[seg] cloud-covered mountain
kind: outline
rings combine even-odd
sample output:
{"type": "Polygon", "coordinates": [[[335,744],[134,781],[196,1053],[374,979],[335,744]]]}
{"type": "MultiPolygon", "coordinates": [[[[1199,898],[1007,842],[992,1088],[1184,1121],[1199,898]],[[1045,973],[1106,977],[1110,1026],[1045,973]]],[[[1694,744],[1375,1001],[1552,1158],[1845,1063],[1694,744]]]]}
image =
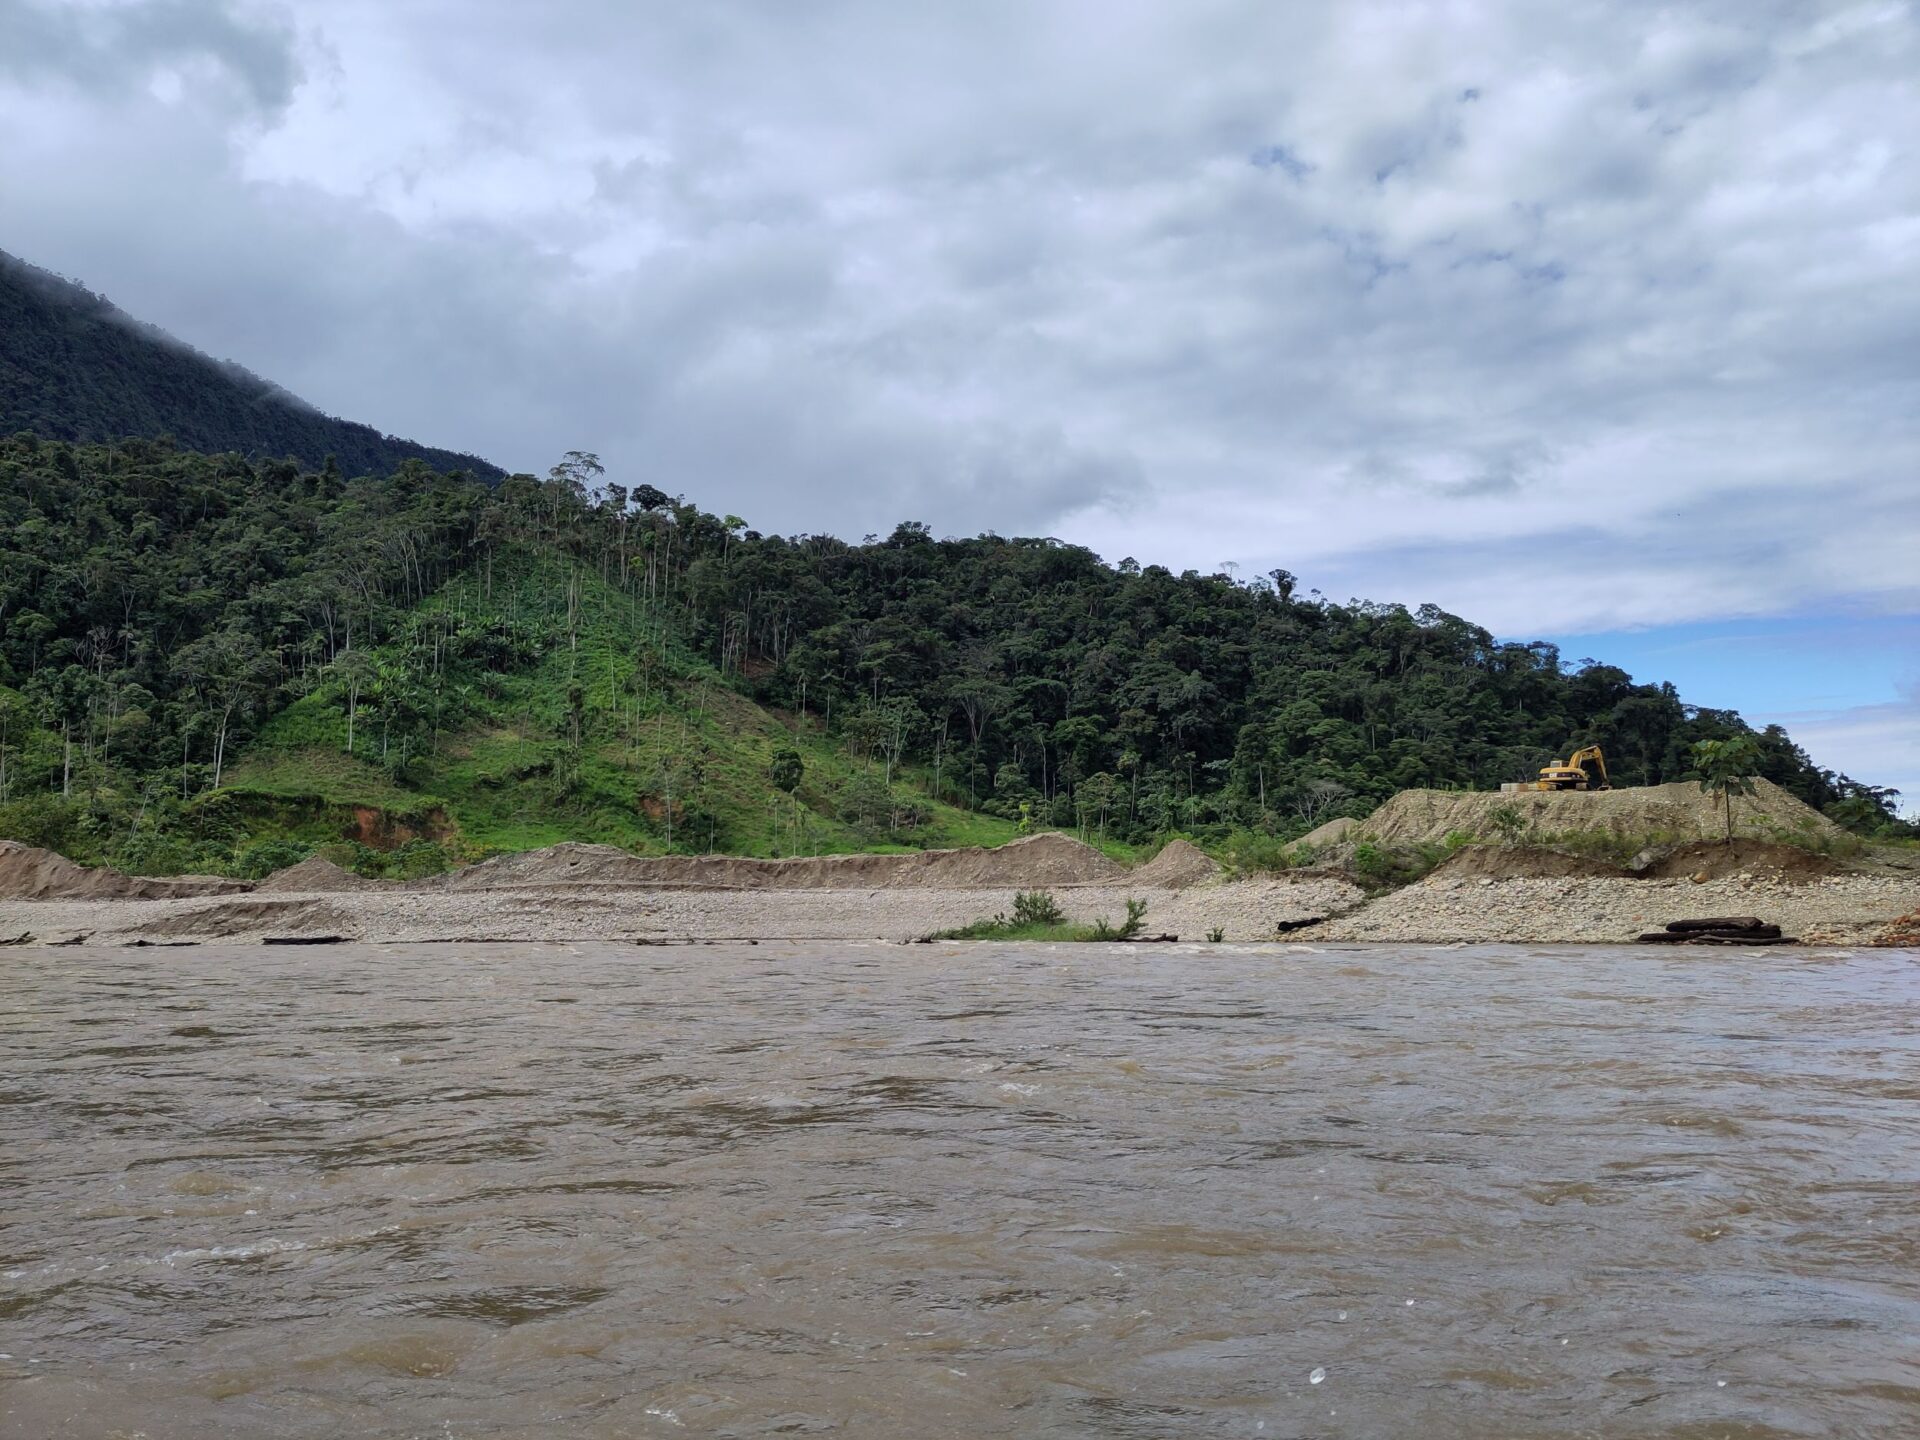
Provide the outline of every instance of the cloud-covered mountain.
{"type": "Polygon", "coordinates": [[[273,458],[291,457],[316,467],[331,457],[344,474],[387,473],[410,457],[438,468],[497,478],[498,468],[473,456],[387,436],[367,425],[336,419],[237,364],[208,357],[153,326],[140,322],[82,286],[0,252],[0,434],[27,430],[49,438],[83,440],[170,436],[186,449],[273,458]]]}

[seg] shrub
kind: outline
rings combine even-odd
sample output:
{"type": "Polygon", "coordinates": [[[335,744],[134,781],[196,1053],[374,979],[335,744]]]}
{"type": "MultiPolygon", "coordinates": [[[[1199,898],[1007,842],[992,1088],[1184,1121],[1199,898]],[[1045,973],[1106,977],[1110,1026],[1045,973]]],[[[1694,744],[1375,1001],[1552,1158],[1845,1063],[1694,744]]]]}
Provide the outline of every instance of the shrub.
{"type": "Polygon", "coordinates": [[[1264,832],[1243,829],[1232,832],[1224,846],[1225,858],[1234,869],[1245,872],[1282,872],[1300,863],[1304,852],[1295,850],[1293,843],[1264,832]]]}
{"type": "Polygon", "coordinates": [[[1361,841],[1355,848],[1353,856],[1354,869],[1364,879],[1377,884],[1386,882],[1392,875],[1395,868],[1392,855],[1373,841],[1361,841]]]}
{"type": "Polygon", "coordinates": [[[17,799],[0,808],[0,834],[26,845],[49,849],[85,864],[93,848],[85,829],[86,815],[82,804],[55,796],[36,795],[17,799]]]}
{"type": "Polygon", "coordinates": [[[445,848],[436,842],[428,839],[414,839],[408,841],[389,854],[388,863],[389,873],[401,879],[416,879],[442,873],[450,868],[450,858],[445,848]]]}
{"type": "Polygon", "coordinates": [[[1143,927],[1148,905],[1146,900],[1130,898],[1125,901],[1127,919],[1117,928],[1103,918],[1095,920],[1088,938],[1098,941],[1119,941],[1130,940],[1139,934],[1143,927]]]}
{"type": "Polygon", "coordinates": [[[244,878],[257,880],[308,858],[312,853],[312,846],[300,842],[284,839],[264,839],[245,846],[238,851],[233,862],[235,871],[244,878]]]}
{"type": "Polygon", "coordinates": [[[1038,890],[1017,893],[1013,905],[1013,922],[1017,925],[1056,925],[1064,922],[1066,916],[1050,893],[1038,890]]]}
{"type": "Polygon", "coordinates": [[[1488,817],[1503,843],[1510,845],[1516,844],[1529,827],[1529,823],[1525,815],[1513,803],[1502,803],[1491,810],[1488,817]]]}

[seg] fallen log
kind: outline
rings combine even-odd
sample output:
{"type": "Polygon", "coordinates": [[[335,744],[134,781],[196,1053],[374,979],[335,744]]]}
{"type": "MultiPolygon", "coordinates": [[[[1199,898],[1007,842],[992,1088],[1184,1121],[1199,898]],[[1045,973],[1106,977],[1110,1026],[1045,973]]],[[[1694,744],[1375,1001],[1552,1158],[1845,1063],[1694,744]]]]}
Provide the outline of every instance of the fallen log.
{"type": "Polygon", "coordinates": [[[1332,917],[1324,915],[1297,920],[1284,920],[1276,922],[1274,928],[1277,933],[1286,933],[1322,924],[1332,917]]]}
{"type": "Polygon", "coordinates": [[[1747,917],[1686,919],[1669,922],[1664,927],[1668,932],[1681,933],[1700,931],[1747,931],[1762,928],[1763,923],[1758,917],[1747,917]]]}
{"type": "Polygon", "coordinates": [[[1752,931],[1728,931],[1714,932],[1702,931],[1680,932],[1661,931],[1642,934],[1636,937],[1636,943],[1667,945],[1735,945],[1760,946],[1803,943],[1794,938],[1782,936],[1778,927],[1769,925],[1752,931]]]}

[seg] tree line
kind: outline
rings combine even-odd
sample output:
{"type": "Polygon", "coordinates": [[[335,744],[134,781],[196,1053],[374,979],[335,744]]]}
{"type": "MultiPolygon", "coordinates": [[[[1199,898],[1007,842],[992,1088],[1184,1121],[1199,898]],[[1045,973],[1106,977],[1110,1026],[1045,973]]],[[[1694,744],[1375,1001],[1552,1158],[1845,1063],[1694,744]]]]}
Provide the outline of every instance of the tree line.
{"type": "MultiPolygon", "coordinates": [[[[1567,663],[1550,644],[1506,642],[1447,612],[1304,596],[1284,569],[1250,581],[1101,558],[1050,538],[938,538],[914,522],[856,544],[823,535],[769,536],[651,486],[609,483],[594,456],[574,452],[544,478],[514,474],[497,483],[409,460],[384,476],[186,451],[162,441],[74,444],[21,434],[0,441],[0,829],[19,805],[168,807],[217,788],[259,724],[293,699],[323,691],[347,719],[350,748],[406,785],[409,760],[459,730],[472,689],[577,639],[576,579],[521,610],[466,611],[446,594],[486,594],[506,557],[537,555],[553,575],[594,576],[629,606],[624,639],[639,680],[690,652],[754,700],[829,733],[871,763],[886,792],[906,782],[952,802],[1031,823],[1082,827],[1125,839],[1226,826],[1285,836],[1413,786],[1491,789],[1584,742],[1604,745],[1616,785],[1687,779],[1696,742],[1751,735],[1762,775],[1859,831],[1894,830],[1894,794],[1816,766],[1779,726],[1755,732],[1732,712],[1688,706],[1670,685],[1640,683],[1605,663],[1567,663]]],[[[573,751],[624,731],[623,701],[583,672],[562,713],[543,719],[573,751]]]]}

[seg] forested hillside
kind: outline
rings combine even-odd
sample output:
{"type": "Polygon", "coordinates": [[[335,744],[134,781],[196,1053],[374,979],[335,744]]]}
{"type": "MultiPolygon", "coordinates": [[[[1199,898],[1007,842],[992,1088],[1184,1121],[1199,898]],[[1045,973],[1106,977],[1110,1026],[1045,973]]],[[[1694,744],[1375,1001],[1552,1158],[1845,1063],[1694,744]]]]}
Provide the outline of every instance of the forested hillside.
{"type": "MultiPolygon", "coordinates": [[[[911,523],[872,543],[764,536],[647,487],[604,486],[591,456],[572,456],[544,480],[514,475],[495,487],[409,461],[385,479],[191,453],[148,440],[83,446],[18,436],[0,442],[0,833],[139,869],[256,869],[335,839],[420,865],[574,837],[655,849],[773,852],[1001,839],[1036,823],[1076,828],[1115,844],[1171,832],[1284,837],[1413,785],[1490,788],[1583,741],[1605,744],[1619,784],[1685,778],[1688,745],[1747,727],[1604,665],[1566,666],[1550,646],[1507,644],[1445,612],[1303,599],[1285,571],[1251,582],[1119,563],[1046,539],[939,540],[911,523]]],[[[1814,766],[1785,733],[1759,734],[1767,777],[1861,830],[1893,824],[1888,795],[1814,766]]]]}
{"type": "Polygon", "coordinates": [[[28,431],[56,439],[89,440],[170,436],[185,448],[214,452],[231,451],[258,458],[292,457],[318,469],[330,457],[345,475],[387,474],[407,458],[494,479],[502,472],[482,459],[383,435],[371,427],[332,418],[236,365],[215,360],[130,317],[86,288],[0,252],[0,434],[28,431]]]}

